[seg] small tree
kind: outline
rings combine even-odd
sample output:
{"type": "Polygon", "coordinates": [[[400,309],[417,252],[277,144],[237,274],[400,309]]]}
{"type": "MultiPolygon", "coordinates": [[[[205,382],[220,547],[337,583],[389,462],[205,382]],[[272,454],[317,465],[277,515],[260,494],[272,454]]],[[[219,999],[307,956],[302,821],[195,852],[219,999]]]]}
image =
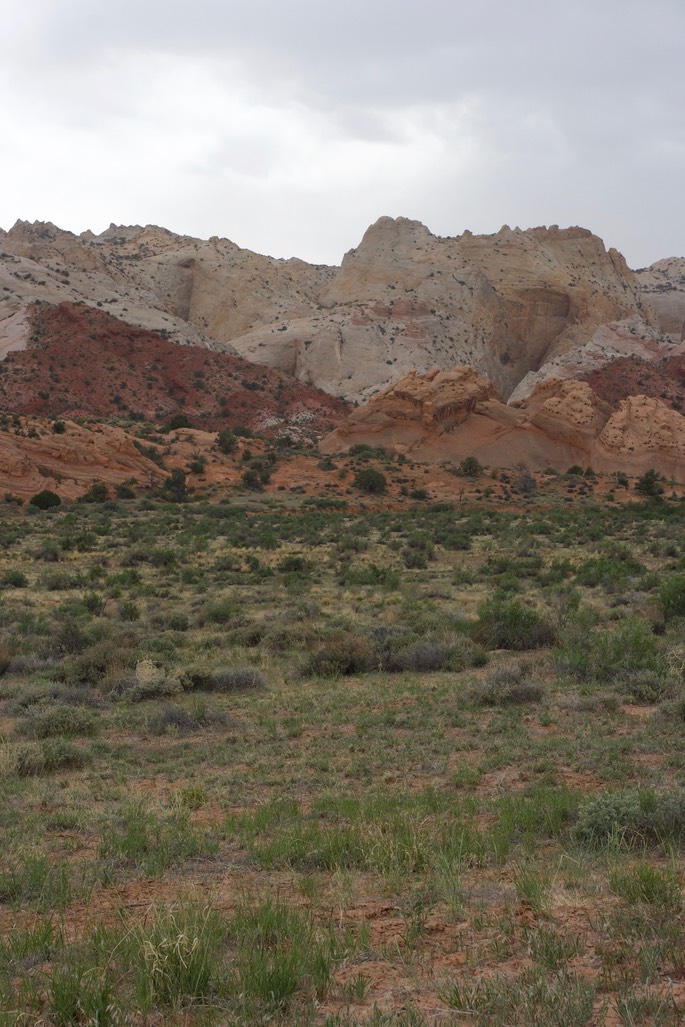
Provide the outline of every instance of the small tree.
{"type": "Polygon", "coordinates": [[[43,490],[31,497],[30,505],[38,508],[44,510],[56,507],[61,505],[61,498],[57,494],[50,490],[43,490]]]}
{"type": "Polygon", "coordinates": [[[482,472],[483,468],[479,461],[474,456],[470,456],[463,459],[459,465],[461,473],[466,477],[475,478],[482,472]]]}
{"type": "Polygon", "coordinates": [[[650,469],[636,481],[635,491],[647,498],[657,498],[663,495],[664,489],[660,482],[660,477],[654,469],[650,469]]]}
{"type": "Polygon", "coordinates": [[[191,428],[192,426],[190,421],[186,414],[182,413],[177,413],[171,417],[169,421],[162,427],[161,431],[166,434],[174,430],[185,428],[191,428]]]}
{"type": "Polygon", "coordinates": [[[163,496],[173,502],[181,503],[185,501],[187,497],[186,480],[185,473],[179,468],[174,468],[165,482],[161,491],[163,496]]]}
{"type": "Polygon", "coordinates": [[[104,482],[97,480],[92,483],[90,487],[81,497],[81,501],[90,503],[103,502],[108,499],[108,488],[104,482]]]}
{"type": "Polygon", "coordinates": [[[238,444],[236,434],[230,429],[221,429],[217,435],[217,445],[220,451],[227,455],[233,453],[236,449],[238,444]]]}
{"type": "Polygon", "coordinates": [[[386,491],[387,481],[385,475],[380,471],[371,467],[365,467],[357,472],[354,479],[354,486],[370,494],[381,494],[386,491]]]}

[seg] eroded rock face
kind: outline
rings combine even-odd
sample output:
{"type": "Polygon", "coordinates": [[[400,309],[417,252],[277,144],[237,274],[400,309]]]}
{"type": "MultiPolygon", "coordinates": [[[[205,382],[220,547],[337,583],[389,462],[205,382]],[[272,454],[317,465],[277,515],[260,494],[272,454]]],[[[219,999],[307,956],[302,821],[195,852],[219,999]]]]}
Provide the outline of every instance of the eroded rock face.
{"type": "Polygon", "coordinates": [[[497,398],[489,382],[479,377],[472,367],[458,367],[449,372],[433,371],[426,375],[411,374],[356,410],[319,445],[323,453],[345,452],[358,443],[365,443],[408,455],[417,461],[458,463],[472,455],[488,466],[513,467],[523,464],[534,472],[551,467],[562,472],[572,465],[592,466],[597,472],[642,474],[650,467],[678,481],[685,481],[685,418],[659,400],[637,395],[621,402],[618,411],[599,398],[585,381],[550,379],[540,385],[528,399],[517,406],[507,405],[497,398]]]}
{"type": "Polygon", "coordinates": [[[652,467],[681,482],[685,477],[685,418],[676,411],[667,407],[656,398],[643,396],[632,396],[623,401],[618,411],[613,414],[597,438],[594,449],[600,469],[605,469],[611,459],[629,465],[634,473],[642,473],[652,467]]]}
{"type": "Polygon", "coordinates": [[[0,431],[0,481],[3,492],[26,499],[48,488],[64,498],[77,498],[97,479],[109,485],[117,485],[134,478],[144,485],[158,484],[165,476],[157,464],[144,456],[136,447],[132,438],[120,428],[108,425],[81,426],[73,422],[66,422],[64,434],[53,434],[46,423],[40,425],[35,438],[25,434],[13,434],[10,430],[0,431]]]}
{"type": "Polygon", "coordinates": [[[636,276],[640,284],[644,298],[656,312],[659,327],[663,332],[668,333],[674,338],[685,342],[685,258],[672,257],[659,261],[649,267],[636,272],[636,276]]]}
{"type": "MultiPolygon", "coordinates": [[[[205,242],[151,226],[111,227],[100,235],[65,233],[51,224],[19,222],[0,239],[0,354],[25,345],[26,308],[35,298],[57,303],[66,300],[98,305],[131,324],[164,332],[174,342],[232,351],[348,400],[363,401],[412,371],[449,370],[457,363],[467,363],[492,380],[504,397],[524,398],[545,377],[576,377],[630,354],[653,361],[669,354],[673,339],[659,334],[659,319],[647,300],[662,303],[664,289],[634,275],[616,250],[606,250],[601,240],[583,228],[504,229],[490,236],[437,237],[418,221],[380,217],[337,268],[260,256],[216,236],[205,242]]],[[[679,318],[659,314],[669,331],[679,318]]],[[[678,270],[669,263],[669,283],[678,270]]]]}

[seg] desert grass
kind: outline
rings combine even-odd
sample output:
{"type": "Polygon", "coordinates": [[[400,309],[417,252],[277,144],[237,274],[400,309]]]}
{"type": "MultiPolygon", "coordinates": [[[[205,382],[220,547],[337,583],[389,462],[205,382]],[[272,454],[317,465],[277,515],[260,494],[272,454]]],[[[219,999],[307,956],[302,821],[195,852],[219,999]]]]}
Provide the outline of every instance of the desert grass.
{"type": "Polygon", "coordinates": [[[0,579],[10,582],[0,593],[0,641],[7,658],[0,684],[0,924],[0,1022],[8,1024],[287,1024],[352,1025],[681,1023],[684,958],[682,884],[685,829],[683,627],[678,605],[684,557],[681,504],[498,510],[460,504],[365,512],[231,502],[171,504],[145,499],[29,514],[10,506],[1,513],[0,579]],[[59,570],[47,582],[44,553],[59,570]]]}

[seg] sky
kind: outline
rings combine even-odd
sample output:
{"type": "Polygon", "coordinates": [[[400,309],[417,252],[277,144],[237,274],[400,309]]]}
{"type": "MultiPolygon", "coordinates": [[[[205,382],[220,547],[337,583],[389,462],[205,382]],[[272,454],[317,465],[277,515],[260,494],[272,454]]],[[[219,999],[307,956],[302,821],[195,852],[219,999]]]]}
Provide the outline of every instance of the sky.
{"type": "Polygon", "coordinates": [[[261,253],[336,265],[381,215],[419,219],[437,236],[495,232],[504,224],[523,228],[553,224],[589,227],[637,268],[668,256],[685,256],[685,66],[685,2],[669,0],[422,0],[192,0],[0,0],[0,227],[8,230],[17,219],[50,221],[70,231],[102,231],[111,224],[155,224],[201,238],[221,236],[261,253]]]}

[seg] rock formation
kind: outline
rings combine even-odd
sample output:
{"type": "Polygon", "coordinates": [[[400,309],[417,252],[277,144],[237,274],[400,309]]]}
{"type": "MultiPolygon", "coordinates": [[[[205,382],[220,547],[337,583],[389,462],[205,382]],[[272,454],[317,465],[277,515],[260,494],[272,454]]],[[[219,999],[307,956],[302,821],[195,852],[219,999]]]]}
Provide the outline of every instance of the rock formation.
{"type": "Polygon", "coordinates": [[[85,426],[67,421],[63,434],[54,434],[46,423],[20,423],[14,427],[7,418],[0,432],[0,482],[4,494],[26,499],[47,488],[65,498],[75,498],[85,492],[95,479],[116,486],[134,477],[144,485],[161,482],[166,475],[158,465],[143,455],[135,445],[132,437],[120,428],[102,424],[85,426]]]}
{"type": "Polygon", "coordinates": [[[650,267],[636,272],[644,298],[656,312],[658,325],[661,331],[685,342],[685,257],[664,259],[657,262],[650,267]]]}
{"type": "Polygon", "coordinates": [[[652,363],[676,352],[681,333],[677,261],[667,261],[636,276],[616,250],[606,250],[601,240],[582,228],[501,229],[496,235],[438,238],[416,220],[382,218],[367,230],[359,246],[345,255],[340,268],[312,265],[298,259],[278,260],[250,252],[225,239],[198,240],[154,227],[112,227],[97,236],[90,232],[74,235],[50,224],[19,222],[0,237],[0,354],[25,347],[28,336],[27,307],[38,298],[55,304],[66,300],[98,306],[130,324],[160,331],[173,342],[234,352],[344,398],[361,402],[414,369],[421,372],[467,362],[493,381],[505,398],[522,399],[547,377],[575,377],[601,368],[614,359],[635,355],[652,363]],[[661,333],[677,329],[675,339],[661,333]]]}
{"type": "Polygon", "coordinates": [[[435,369],[424,376],[411,373],[350,414],[319,446],[326,453],[346,452],[355,444],[364,443],[406,455],[418,461],[459,463],[469,455],[486,465],[511,468],[521,464],[536,472],[550,467],[562,472],[575,463],[605,473],[617,471],[639,475],[652,468],[678,481],[685,481],[685,418],[654,397],[636,396],[621,401],[617,410],[597,396],[585,381],[550,379],[539,385],[529,398],[517,406],[506,405],[495,395],[491,384],[470,367],[457,367],[446,373],[435,369]]]}

